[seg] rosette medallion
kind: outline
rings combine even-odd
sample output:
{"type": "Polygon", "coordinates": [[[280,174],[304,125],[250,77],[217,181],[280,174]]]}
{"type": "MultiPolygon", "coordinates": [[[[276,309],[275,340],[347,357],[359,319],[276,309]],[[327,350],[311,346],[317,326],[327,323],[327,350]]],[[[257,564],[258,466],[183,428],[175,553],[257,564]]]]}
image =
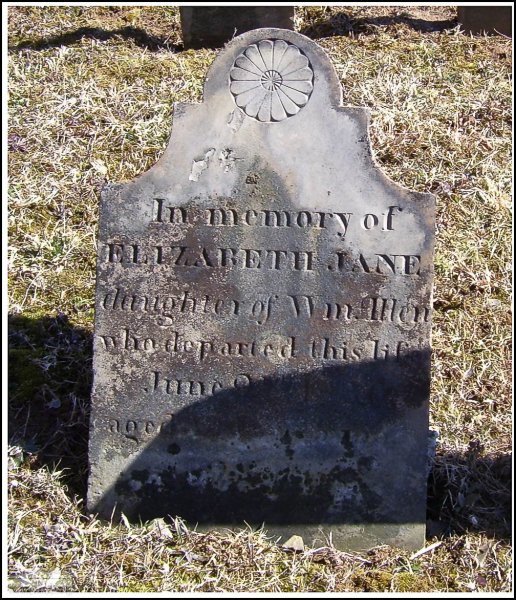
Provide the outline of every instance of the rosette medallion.
{"type": "Polygon", "coordinates": [[[313,71],[307,58],[298,47],[283,40],[263,40],[258,43],[248,46],[236,59],[230,71],[230,90],[237,105],[249,116],[263,122],[277,122],[294,115],[308,102],[313,89],[313,71]]]}

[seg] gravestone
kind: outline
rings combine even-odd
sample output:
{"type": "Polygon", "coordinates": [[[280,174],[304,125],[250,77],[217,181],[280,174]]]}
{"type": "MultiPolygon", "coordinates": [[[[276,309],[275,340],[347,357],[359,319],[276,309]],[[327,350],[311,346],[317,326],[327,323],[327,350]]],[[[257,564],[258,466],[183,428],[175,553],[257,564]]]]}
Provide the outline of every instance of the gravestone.
{"type": "Polygon", "coordinates": [[[207,75],[202,104],[175,104],[172,139],[157,165],[131,183],[108,185],[102,193],[98,250],[88,508],[106,518],[124,513],[130,519],[178,516],[199,527],[242,527],[245,523],[260,526],[283,540],[300,534],[308,544],[326,545],[330,536],[337,548],[359,549],[385,543],[417,548],[424,544],[434,229],[434,196],[406,190],[385,177],[371,155],[366,109],[343,107],[340,83],[326,53],[308,38],[284,29],[258,29],[234,39],[217,57],[207,75]]]}
{"type": "Polygon", "coordinates": [[[254,29],[269,27],[289,29],[294,29],[294,6],[270,6],[186,6],[180,7],[180,14],[183,43],[186,48],[221,47],[237,35],[254,29]]]}
{"type": "Polygon", "coordinates": [[[512,6],[490,6],[458,6],[457,11],[458,21],[463,31],[467,34],[500,34],[508,36],[512,36],[512,6]]]}

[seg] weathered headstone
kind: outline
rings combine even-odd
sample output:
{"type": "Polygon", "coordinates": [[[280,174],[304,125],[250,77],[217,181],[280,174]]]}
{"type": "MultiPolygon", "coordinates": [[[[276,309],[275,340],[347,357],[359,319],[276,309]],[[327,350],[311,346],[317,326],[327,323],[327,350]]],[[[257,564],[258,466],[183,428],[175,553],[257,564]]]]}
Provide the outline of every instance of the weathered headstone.
{"type": "Polygon", "coordinates": [[[458,20],[462,30],[468,34],[500,34],[510,36],[512,35],[512,6],[490,6],[457,6],[457,12],[458,20]]]}
{"type": "Polygon", "coordinates": [[[186,6],[180,7],[180,16],[184,48],[220,47],[238,35],[254,29],[269,27],[289,29],[294,29],[294,6],[279,6],[186,6]]]}
{"type": "Polygon", "coordinates": [[[304,36],[282,29],[259,29],[236,38],[218,55],[207,76],[202,104],[176,104],[172,140],[158,164],[132,183],[108,186],[102,194],[98,256],[88,507],[108,518],[121,512],[132,519],[179,515],[193,525],[231,527],[264,523],[271,534],[301,536],[306,544],[327,544],[329,535],[337,547],[352,549],[388,543],[417,548],[424,543],[434,228],[434,197],[400,188],[382,173],[371,156],[366,109],[341,107],[341,86],[324,50],[304,36]]]}

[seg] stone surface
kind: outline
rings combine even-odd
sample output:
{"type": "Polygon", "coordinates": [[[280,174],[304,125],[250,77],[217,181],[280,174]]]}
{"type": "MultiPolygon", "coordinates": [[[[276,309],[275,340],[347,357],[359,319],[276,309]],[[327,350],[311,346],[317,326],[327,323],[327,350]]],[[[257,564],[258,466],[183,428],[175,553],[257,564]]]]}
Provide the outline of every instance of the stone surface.
{"type": "Polygon", "coordinates": [[[465,33],[472,34],[495,33],[512,36],[512,6],[461,6],[457,7],[457,15],[461,28],[465,33]]]}
{"type": "Polygon", "coordinates": [[[329,536],[339,549],[359,549],[386,543],[417,549],[424,545],[428,435],[431,296],[433,272],[434,196],[407,191],[386,178],[371,156],[366,109],[342,107],[341,86],[325,52],[308,38],[287,30],[261,29],[238,36],[217,56],[206,78],[203,103],[175,105],[172,139],[157,165],[131,183],[107,186],[102,193],[98,253],[88,508],[107,518],[122,512],[130,519],[180,516],[199,528],[261,526],[283,541],[300,534],[308,545],[327,545],[329,536]]]}
{"type": "Polygon", "coordinates": [[[180,7],[180,16],[184,48],[220,47],[238,35],[257,28],[271,27],[289,29],[293,29],[294,6],[201,6],[197,7],[191,6],[180,7]]]}
{"type": "Polygon", "coordinates": [[[282,545],[283,548],[297,552],[304,552],[304,545],[303,538],[298,535],[293,535],[285,542],[282,545]]]}

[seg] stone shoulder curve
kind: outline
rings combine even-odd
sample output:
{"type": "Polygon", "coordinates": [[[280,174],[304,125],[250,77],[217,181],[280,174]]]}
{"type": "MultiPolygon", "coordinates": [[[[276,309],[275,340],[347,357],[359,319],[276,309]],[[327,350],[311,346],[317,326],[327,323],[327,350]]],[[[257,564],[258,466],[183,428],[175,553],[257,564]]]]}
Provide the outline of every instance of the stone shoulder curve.
{"type": "Polygon", "coordinates": [[[385,186],[405,195],[410,200],[420,201],[435,207],[436,201],[436,196],[429,192],[420,192],[412,189],[391,178],[385,171],[383,165],[380,164],[375,154],[373,145],[370,138],[370,133],[371,113],[369,108],[356,106],[339,106],[336,110],[341,113],[353,118],[356,122],[361,134],[360,141],[364,146],[367,161],[370,165],[374,169],[385,186]]]}

